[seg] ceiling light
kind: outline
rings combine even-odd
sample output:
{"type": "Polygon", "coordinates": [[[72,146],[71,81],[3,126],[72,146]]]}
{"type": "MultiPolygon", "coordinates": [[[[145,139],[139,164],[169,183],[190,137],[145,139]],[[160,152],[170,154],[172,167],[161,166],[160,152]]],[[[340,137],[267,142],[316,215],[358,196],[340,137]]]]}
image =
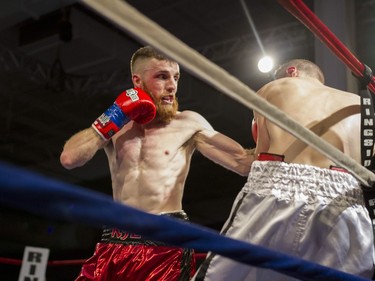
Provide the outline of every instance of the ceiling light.
{"type": "Polygon", "coordinates": [[[267,73],[271,71],[273,69],[274,65],[273,59],[269,56],[264,56],[266,57],[261,58],[258,63],[258,67],[259,71],[263,73],[267,73]]]}

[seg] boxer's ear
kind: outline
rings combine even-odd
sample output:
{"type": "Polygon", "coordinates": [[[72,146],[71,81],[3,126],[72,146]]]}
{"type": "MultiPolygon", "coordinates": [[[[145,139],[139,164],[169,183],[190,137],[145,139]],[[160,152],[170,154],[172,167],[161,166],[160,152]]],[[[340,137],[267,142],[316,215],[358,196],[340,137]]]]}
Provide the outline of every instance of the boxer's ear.
{"type": "Polygon", "coordinates": [[[292,67],[288,67],[286,71],[288,77],[296,77],[298,76],[298,72],[296,67],[294,66],[290,66],[292,67]]]}

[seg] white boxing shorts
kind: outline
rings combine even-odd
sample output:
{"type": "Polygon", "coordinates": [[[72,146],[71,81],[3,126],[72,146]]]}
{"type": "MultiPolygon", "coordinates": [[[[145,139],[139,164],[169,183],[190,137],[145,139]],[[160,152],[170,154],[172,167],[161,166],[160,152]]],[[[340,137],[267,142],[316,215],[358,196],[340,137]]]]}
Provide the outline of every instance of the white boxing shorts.
{"type": "MultiPolygon", "coordinates": [[[[373,273],[374,251],[374,244],[372,226],[368,212],[364,205],[362,191],[356,179],[349,173],[306,165],[296,164],[274,161],[255,161],[252,165],[248,180],[236,198],[229,217],[222,229],[222,233],[229,237],[265,247],[339,270],[371,279],[373,273]]],[[[221,256],[209,253],[207,259],[203,262],[193,280],[198,281],[204,280],[209,281],[247,280],[260,281],[297,280],[275,271],[246,265],[221,256]]]]}

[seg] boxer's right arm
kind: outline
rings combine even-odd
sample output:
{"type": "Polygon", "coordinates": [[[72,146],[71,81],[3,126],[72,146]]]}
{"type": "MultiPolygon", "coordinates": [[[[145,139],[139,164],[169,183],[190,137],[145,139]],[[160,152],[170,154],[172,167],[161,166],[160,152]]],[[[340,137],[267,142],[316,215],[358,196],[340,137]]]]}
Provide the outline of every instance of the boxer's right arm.
{"type": "Polygon", "coordinates": [[[64,168],[71,169],[82,166],[88,162],[95,155],[97,151],[105,146],[109,142],[102,139],[94,129],[90,127],[73,135],[65,144],[62,152],[60,156],[60,161],[64,168]]]}
{"type": "Polygon", "coordinates": [[[121,93],[110,107],[101,115],[95,120],[91,127],[76,134],[69,139],[64,146],[60,159],[61,164],[67,169],[71,169],[82,166],[88,162],[95,155],[97,151],[105,146],[114,134],[115,134],[127,123],[131,120],[141,124],[145,124],[153,120],[156,114],[156,107],[151,97],[141,89],[137,88],[133,89],[129,89],[121,93]]]}
{"type": "Polygon", "coordinates": [[[141,124],[145,124],[153,120],[156,114],[156,107],[151,97],[141,89],[137,88],[131,88],[121,93],[110,107],[101,115],[95,120],[92,126],[104,140],[108,140],[122,128],[127,123],[131,120],[141,124]]]}

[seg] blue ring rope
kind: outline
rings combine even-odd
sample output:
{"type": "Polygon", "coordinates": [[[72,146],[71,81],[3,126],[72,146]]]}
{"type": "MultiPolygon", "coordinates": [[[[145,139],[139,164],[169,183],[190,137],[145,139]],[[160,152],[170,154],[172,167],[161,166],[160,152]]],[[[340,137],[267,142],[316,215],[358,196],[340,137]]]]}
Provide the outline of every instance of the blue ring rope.
{"type": "Polygon", "coordinates": [[[116,202],[109,196],[74,185],[57,181],[5,163],[0,162],[0,203],[13,207],[20,208],[36,214],[102,228],[103,225],[125,229],[130,232],[138,234],[152,240],[160,241],[181,247],[192,248],[201,252],[212,252],[252,266],[270,269],[301,280],[315,281],[319,280],[326,281],[352,281],[369,280],[275,251],[263,247],[226,237],[213,230],[165,216],[153,215],[116,202]]]}

